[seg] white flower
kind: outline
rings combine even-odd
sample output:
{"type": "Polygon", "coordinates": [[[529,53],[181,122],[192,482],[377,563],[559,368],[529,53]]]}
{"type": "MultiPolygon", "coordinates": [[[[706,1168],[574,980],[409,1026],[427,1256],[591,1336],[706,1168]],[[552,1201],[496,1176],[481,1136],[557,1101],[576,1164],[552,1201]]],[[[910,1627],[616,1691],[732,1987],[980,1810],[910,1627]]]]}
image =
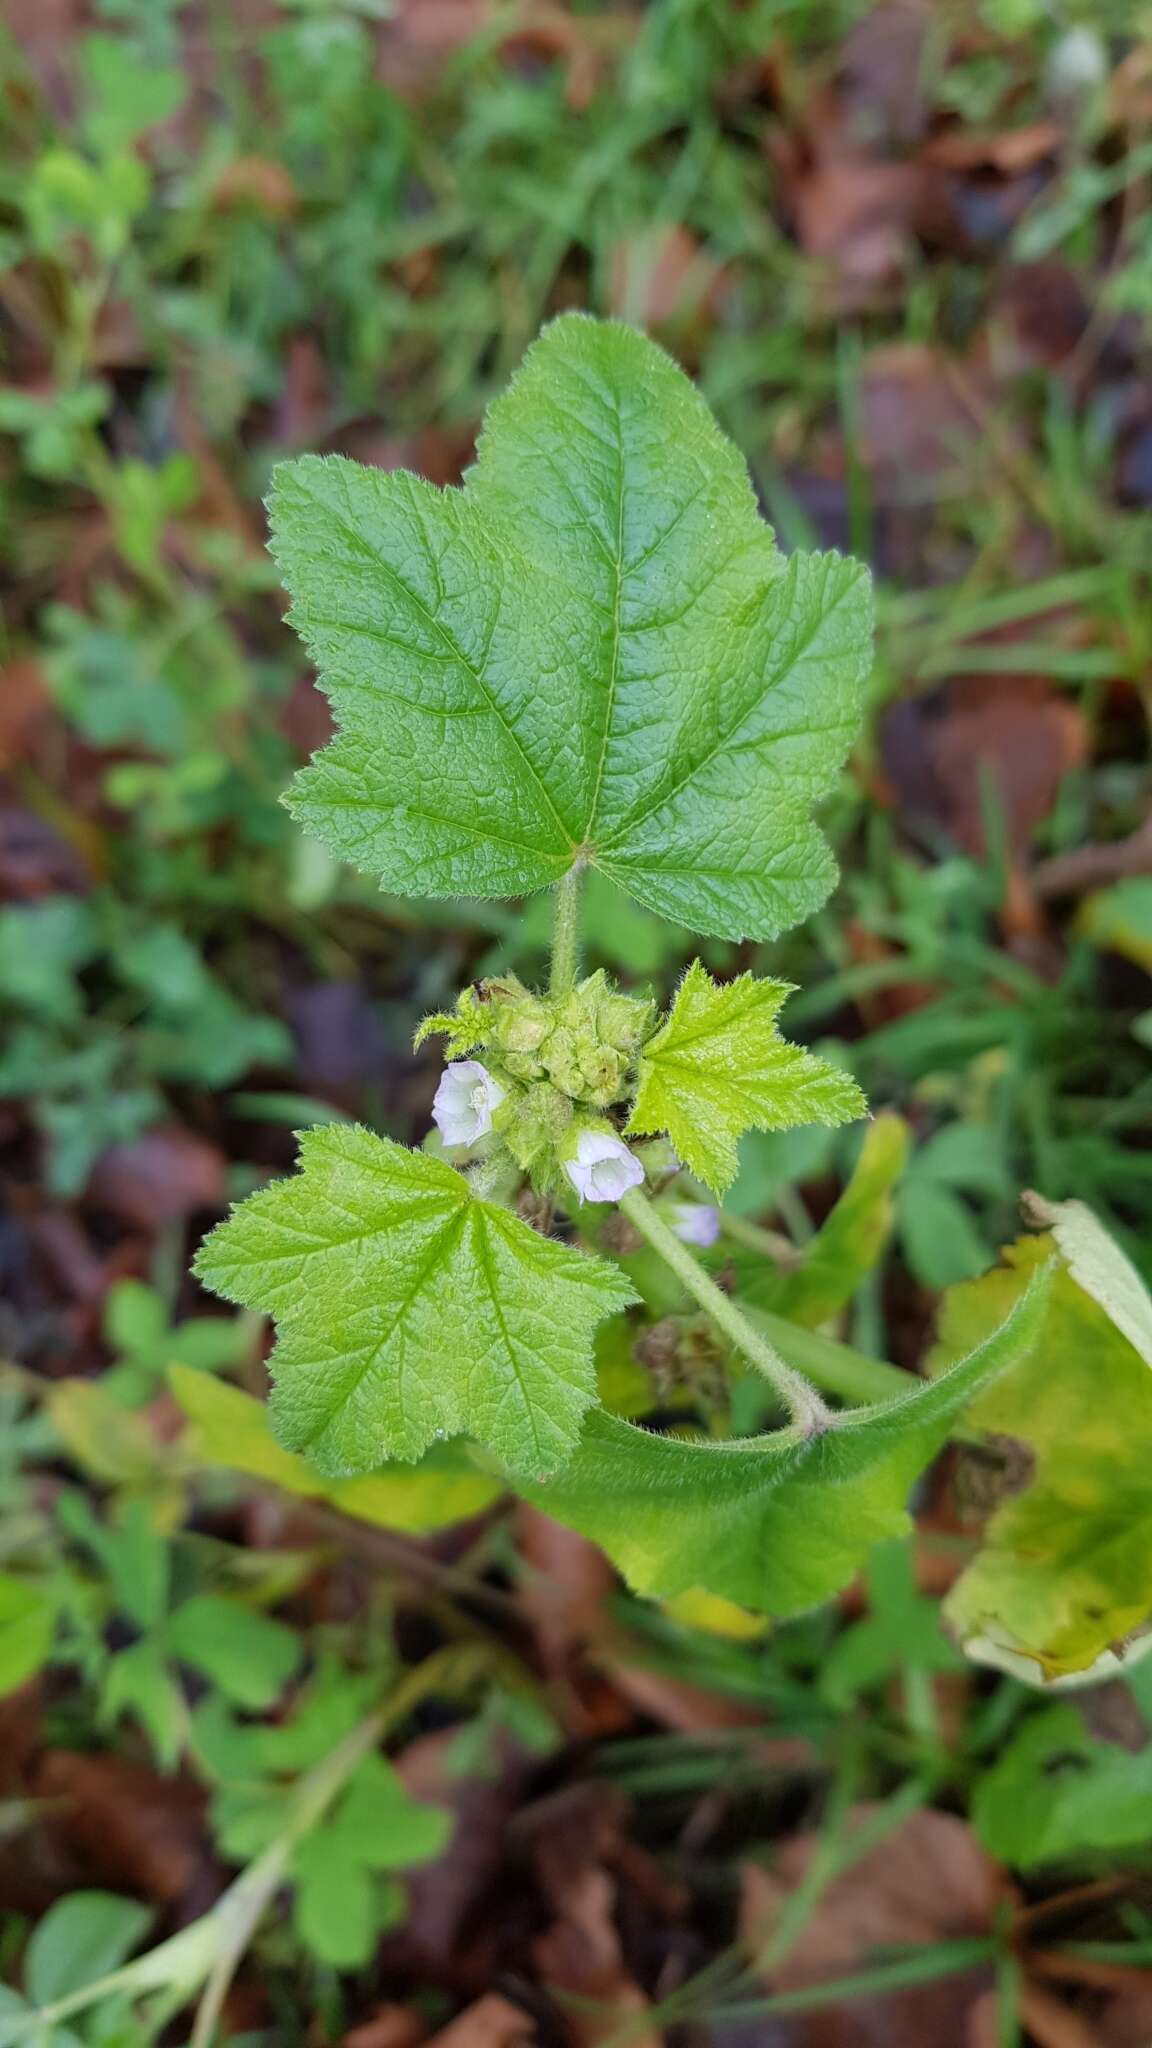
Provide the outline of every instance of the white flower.
{"type": "Polygon", "coordinates": [[[679,1202],[672,1208],[670,1220],[675,1234],[685,1243],[707,1249],[715,1243],[720,1233],[720,1218],[718,1209],[712,1205],[696,1202],[679,1202]]]}
{"type": "Polygon", "coordinates": [[[574,1157],[564,1162],[564,1170],[582,1201],[616,1202],[629,1188],[643,1184],[644,1171],[639,1161],[624,1143],[609,1132],[586,1129],[579,1134],[574,1157]]]}
{"type": "Polygon", "coordinates": [[[504,1098],[505,1092],[482,1064],[474,1059],[448,1063],[435,1095],[432,1113],[446,1146],[471,1145],[491,1132],[493,1125],[493,1112],[504,1098]]]}

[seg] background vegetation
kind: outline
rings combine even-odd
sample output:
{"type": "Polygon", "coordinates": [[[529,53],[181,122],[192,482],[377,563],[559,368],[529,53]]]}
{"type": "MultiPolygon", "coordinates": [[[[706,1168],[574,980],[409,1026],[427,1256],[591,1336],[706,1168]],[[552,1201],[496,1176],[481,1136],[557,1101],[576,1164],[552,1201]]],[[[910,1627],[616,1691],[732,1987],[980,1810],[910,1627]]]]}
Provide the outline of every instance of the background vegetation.
{"type": "MultiPolygon", "coordinates": [[[[483,408],[549,313],[583,305],[646,325],[691,371],[743,451],[781,543],[851,547],[877,571],[880,625],[869,731],[827,819],[844,872],[826,911],[776,948],[704,947],[714,972],[756,967],[796,981],[789,1032],[840,1046],[875,1104],[900,1113],[912,1143],[835,1332],[866,1354],[919,1366],[942,1291],[990,1266],[1026,1187],[1089,1201],[1148,1273],[1152,1263],[1152,838],[1148,828],[1152,419],[1152,14],[1104,0],[730,0],[544,0],[10,1],[0,84],[0,461],[5,673],[0,691],[0,1405],[0,1942],[11,2012],[64,1997],[149,1941],[205,1927],[158,1971],[51,2033],[57,2047],[188,2039],[174,2012],[208,1980],[197,2039],[404,2048],[450,2027],[452,2046],[641,2040],[1137,2047],[1152,2037],[1151,1684],[1118,1682],[1056,1705],[959,1659],[936,1605],[964,1559],[979,1474],[945,1470],[923,1495],[915,1550],[883,1553],[843,1606],[765,1636],[731,1611],[666,1613],[627,1599],[583,1542],[459,1479],[331,1498],[260,1435],[261,1331],[217,1312],[187,1277],[188,1253],[227,1200],[290,1165],[294,1126],[349,1115],[418,1142],[427,1127],[436,1058],[408,1053],[413,1025],[472,975],[542,962],[548,907],[392,902],[298,834],[276,797],[328,727],[264,552],[261,496],[279,456],[316,447],[456,481],[483,408]],[[379,1709],[398,1772],[351,1754],[324,1823],[305,1827],[317,1769],[379,1709]],[[266,1890],[292,1902],[253,1933],[228,1877],[265,1857],[266,1890]],[[231,1991],[219,1960],[239,1928],[247,1954],[231,1991]]],[[[803,1246],[852,1172],[860,1135],[816,1131],[748,1143],[736,1207],[803,1246]]],[[[594,960],[667,993],[690,941],[604,888],[590,890],[594,960]]]]}

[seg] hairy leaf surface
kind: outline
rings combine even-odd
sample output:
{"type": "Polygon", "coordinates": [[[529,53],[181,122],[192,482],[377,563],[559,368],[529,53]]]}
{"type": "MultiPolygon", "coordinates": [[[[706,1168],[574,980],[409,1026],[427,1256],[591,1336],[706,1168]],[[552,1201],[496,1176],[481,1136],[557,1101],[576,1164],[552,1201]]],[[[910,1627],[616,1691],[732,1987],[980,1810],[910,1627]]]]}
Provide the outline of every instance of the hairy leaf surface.
{"type": "Polygon", "coordinates": [[[337,458],[304,457],[277,470],[270,505],[274,552],[293,600],[292,618],[313,655],[342,730],[295,782],[289,808],[338,853],[405,893],[518,895],[546,886],[584,860],[662,915],[724,937],[771,936],[815,910],[833,885],[835,865],[811,812],[832,785],[858,727],[871,642],[867,572],[834,554],[781,557],[759,513],[744,464],[687,378],[657,346],[628,327],[573,315],[557,320],[531,349],[509,391],[490,408],[474,467],[461,490],[439,490],[403,472],[386,473],[337,458]]]}
{"type": "Polygon", "coordinates": [[[720,1443],[656,1435],[598,1410],[589,1415],[579,1450],[565,1471],[549,1484],[518,1487],[537,1506],[600,1543],[639,1592],[666,1597],[699,1587],[756,1611],[785,1617],[827,1599],[846,1583],[876,1542],[908,1531],[907,1489],[942,1443],[954,1418],[972,1397],[1027,1354],[1040,1327],[1047,1282],[1041,1275],[999,1328],[966,1359],[933,1383],[914,1383],[906,1397],[841,1416],[827,1432],[800,1442],[771,1436],[720,1443]]]}
{"type": "Polygon", "coordinates": [[[645,1046],[639,1064],[639,1086],[628,1130],[641,1134],[667,1133],[677,1153],[694,1175],[721,1194],[737,1176],[737,1139],[750,1128],[779,1130],[810,1123],[838,1124],[865,1114],[866,1102],[856,1083],[839,1068],[781,1038],[775,1022],[791,985],[746,975],[724,985],[714,982],[697,959],[688,967],[666,1020],[645,1046]]]}
{"type": "Polygon", "coordinates": [[[368,1473],[389,1458],[416,1460],[439,1435],[472,1434],[518,1472],[539,1477],[563,1464],[578,1440],[582,1414],[597,1395],[591,1341],[598,1321],[634,1297],[622,1274],[608,1263],[543,1238],[508,1211],[475,1198],[464,1177],[443,1163],[354,1126],[334,1125],[301,1135],[299,1175],[275,1183],[237,1208],[203,1245],[195,1269],[207,1284],[237,1303],[275,1315],[281,1332],[273,1358],[272,1416],[280,1441],[331,1474],[368,1473]]]}

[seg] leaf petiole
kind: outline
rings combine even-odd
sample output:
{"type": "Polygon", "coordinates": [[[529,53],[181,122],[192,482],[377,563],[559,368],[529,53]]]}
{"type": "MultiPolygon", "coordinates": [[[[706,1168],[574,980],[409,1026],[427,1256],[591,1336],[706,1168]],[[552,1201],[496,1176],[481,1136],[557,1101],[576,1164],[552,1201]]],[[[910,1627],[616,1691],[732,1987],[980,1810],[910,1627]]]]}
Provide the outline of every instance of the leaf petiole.
{"type": "Polygon", "coordinates": [[[557,883],[555,889],[554,918],[551,951],[550,992],[553,997],[564,996],[574,987],[577,978],[579,963],[579,893],[583,862],[577,862],[557,883]]]}
{"type": "Polygon", "coordinates": [[[821,1434],[831,1426],[834,1417],[807,1378],[788,1365],[765,1336],[751,1325],[735,1302],[717,1286],[681,1239],[667,1225],[639,1188],[632,1188],[620,1197],[619,1208],[738,1349],[742,1356],[772,1384],[788,1412],[793,1425],[806,1437],[821,1434]]]}

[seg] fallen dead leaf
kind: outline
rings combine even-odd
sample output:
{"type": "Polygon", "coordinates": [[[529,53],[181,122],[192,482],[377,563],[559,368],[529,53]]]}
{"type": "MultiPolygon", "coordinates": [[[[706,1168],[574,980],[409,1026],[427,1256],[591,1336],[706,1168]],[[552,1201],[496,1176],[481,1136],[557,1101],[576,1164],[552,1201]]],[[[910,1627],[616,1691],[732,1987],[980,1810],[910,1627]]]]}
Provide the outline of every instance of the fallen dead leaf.
{"type": "Polygon", "coordinates": [[[890,145],[907,146],[918,141],[928,123],[928,108],[924,88],[926,38],[932,25],[932,10],[925,0],[881,0],[851,27],[842,44],[838,84],[840,101],[851,115],[860,135],[890,145]]]}
{"type": "Polygon", "coordinates": [[[228,1160],[219,1148],[179,1125],[154,1128],[133,1142],[108,1147],[96,1162],[86,1190],[86,1199],[145,1231],[154,1231],[166,1223],[182,1220],[199,1210],[223,1208],[227,1197],[228,1160]]]}
{"type": "Polygon", "coordinates": [[[33,655],[13,658],[5,665],[0,693],[0,768],[20,763],[35,733],[52,716],[53,702],[43,666],[33,655]]]}
{"type": "Polygon", "coordinates": [[[429,2041],[428,2048],[519,2048],[519,2044],[535,2042],[537,2038],[535,2023],[525,2011],[497,1993],[489,1993],[468,2008],[429,2041]]]}
{"type": "MultiPolygon", "coordinates": [[[[910,1815],[828,1884],[783,1959],[764,1973],[770,1990],[785,1992],[822,1984],[865,1970],[877,1950],[985,1935],[1011,1893],[1006,1880],[961,1819],[928,1809],[910,1815]]],[[[964,2030],[968,2012],[988,1982],[988,1970],[977,1969],[920,1986],[853,1999],[838,2008],[824,2008],[790,2019],[787,2040],[796,2048],[905,2048],[967,2048],[964,2030]]],[[[770,1871],[748,1863],[741,1868],[740,1936],[753,1952],[764,1954],[785,1904],[805,1877],[822,1838],[809,1834],[784,1843],[770,1871]]],[[[865,1826],[877,1809],[862,1807],[852,1815],[851,1827],[865,1826]]]]}
{"type": "Polygon", "coordinates": [[[903,278],[912,253],[911,227],[917,199],[917,175],[913,165],[881,162],[862,155],[809,164],[785,177],[785,187],[801,248],[826,270],[830,303],[839,313],[863,309],[890,295],[903,278]]]}
{"type": "Polygon", "coordinates": [[[894,704],[880,722],[881,761],[898,806],[910,817],[939,823],[964,850],[978,859],[986,855],[988,802],[998,807],[1007,867],[1002,918],[1006,934],[1030,943],[1041,936],[1042,924],[1028,878],[1026,858],[1034,832],[1052,810],[1066,775],[1086,758],[1089,737],[1079,705],[1057,692],[1042,675],[1011,674],[959,676],[931,695],[894,704]]]}
{"type": "Polygon", "coordinates": [[[300,202],[300,194],[291,175],[284,166],[271,159],[253,153],[236,158],[224,168],[215,181],[210,194],[211,203],[222,211],[247,204],[274,221],[288,219],[296,212],[300,202]]]}
{"type": "Polygon", "coordinates": [[[615,1919],[618,1882],[606,1865],[618,1861],[627,1845],[624,1830],[631,1804],[620,1790],[600,1782],[576,1783],[522,1811],[516,1819],[516,1836],[527,1842],[544,1897],[556,1917],[552,1926],[532,1943],[533,1958],[550,1992],[563,2007],[565,1999],[573,2001],[566,2013],[570,2035],[580,2048],[598,2048],[627,2023],[634,2048],[658,2048],[662,2036],[642,2024],[650,2002],[627,1968],[615,1919]]]}
{"type": "Polygon", "coordinates": [[[518,1599],[530,1621],[544,1669],[550,1677],[565,1676],[573,1649],[602,1630],[605,1604],[615,1585],[615,1574],[600,1548],[530,1505],[521,1502],[516,1510],[516,1542],[520,1556],[527,1569],[517,1582],[518,1599]]]}
{"type": "Polygon", "coordinates": [[[609,310],[617,317],[649,329],[716,308],[722,294],[723,272],[692,232],[682,224],[673,223],[634,235],[617,243],[611,253],[609,271],[609,310]]]}
{"type": "Polygon", "coordinates": [[[415,2048],[426,2039],[427,2030],[424,2021],[417,2012],[396,2004],[389,2004],[380,2007],[372,2017],[354,2028],[344,2036],[342,2048],[415,2048]]]}
{"type": "Polygon", "coordinates": [[[192,1911],[201,1910],[222,1885],[210,1855],[205,1820],[206,1796],[199,1786],[127,1762],[114,1755],[51,1750],[42,1757],[32,1780],[32,1795],[51,1804],[45,1823],[85,1860],[95,1881],[140,1893],[161,1904],[187,1903],[192,1911]]]}
{"type": "Polygon", "coordinates": [[[951,129],[931,138],[924,146],[920,160],[947,170],[962,172],[990,170],[1009,177],[1033,168],[1054,154],[1064,140],[1063,130],[1055,123],[1042,122],[1007,131],[982,133],[966,128],[951,129]]]}
{"type": "Polygon", "coordinates": [[[432,1864],[415,1869],[406,1880],[410,1903],[402,1933],[396,1938],[404,1953],[441,1972],[454,1971],[456,1983],[469,1976],[471,1962],[463,1945],[466,1925],[494,1883],[504,1859],[507,1827],[518,1802],[529,1763],[505,1738],[496,1747],[495,1776],[453,1776],[447,1766],[456,1731],[448,1730],[418,1738],[395,1761],[400,1775],[412,1797],[449,1808],[455,1822],[446,1851],[432,1864]]]}
{"type": "Polygon", "coordinates": [[[916,502],[926,497],[935,501],[950,491],[961,490],[971,474],[976,422],[944,352],[921,343],[903,342],[872,349],[861,366],[857,395],[859,457],[870,473],[877,495],[890,502],[916,502]]]}

